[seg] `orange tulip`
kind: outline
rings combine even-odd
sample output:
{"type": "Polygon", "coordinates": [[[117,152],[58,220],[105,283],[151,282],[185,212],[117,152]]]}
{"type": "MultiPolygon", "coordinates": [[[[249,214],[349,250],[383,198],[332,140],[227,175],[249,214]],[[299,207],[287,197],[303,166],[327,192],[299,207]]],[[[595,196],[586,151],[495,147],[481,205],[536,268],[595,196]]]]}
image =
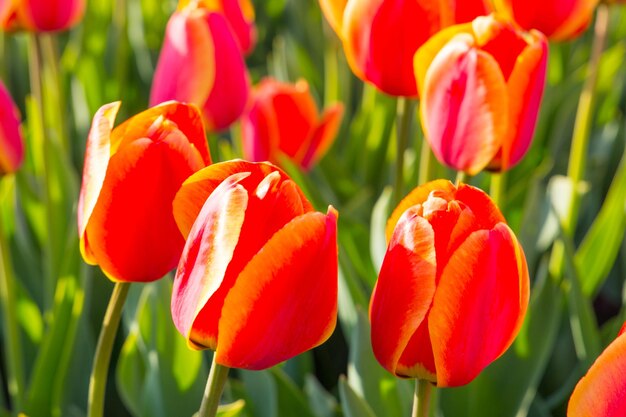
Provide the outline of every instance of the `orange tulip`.
{"type": "Polygon", "coordinates": [[[280,155],[285,155],[306,170],[310,169],[326,152],[336,137],[343,112],[343,105],[338,103],[325,110],[320,116],[309,90],[308,82],[301,80],[294,85],[279,82],[267,77],[257,87],[251,97],[251,104],[242,118],[242,138],[245,158],[254,161],[263,161],[268,160],[278,164],[280,155]]]}
{"type": "Polygon", "coordinates": [[[86,263],[97,264],[112,281],[143,282],[157,280],[177,265],[185,241],[177,228],[172,212],[172,200],[185,179],[211,162],[200,113],[195,107],[175,102],[165,103],[140,113],[113,129],[114,119],[121,103],[117,102],[102,106],[94,117],[86,148],[83,179],[78,208],[78,223],[81,251],[86,263]]]}
{"type": "Polygon", "coordinates": [[[421,97],[421,120],[425,135],[438,159],[447,165],[474,175],[486,167],[493,170],[507,170],[520,161],[530,146],[544,89],[548,46],[545,37],[537,31],[523,32],[492,15],[477,18],[471,23],[449,27],[431,38],[415,55],[415,69],[421,97]]]}
{"type": "Polygon", "coordinates": [[[597,416],[608,417],[622,417],[626,415],[626,324],[625,322],[617,337],[602,353],[592,365],[587,373],[577,384],[569,401],[567,413],[567,417],[593,417],[597,416]]]}
{"type": "Polygon", "coordinates": [[[25,29],[30,31],[45,32],[64,30],[68,29],[78,23],[84,14],[85,6],[85,0],[0,0],[0,25],[3,30],[14,30],[25,29]]]}
{"type": "Polygon", "coordinates": [[[174,212],[177,222],[187,241],[175,278],[171,307],[174,323],[191,348],[216,350],[216,361],[221,365],[255,370],[267,368],[323,343],[335,328],[337,308],[337,272],[336,211],[330,206],[326,215],[314,211],[295,183],[283,171],[268,163],[252,163],[239,160],[211,165],[190,177],[183,185],[174,202],[174,212]]]}
{"type": "Polygon", "coordinates": [[[599,2],[598,0],[494,0],[497,10],[502,12],[506,17],[514,21],[526,30],[535,29],[540,31],[549,38],[555,40],[564,40],[571,39],[581,34],[588,25],[593,15],[594,10],[599,2]]]}
{"type": "Polygon", "coordinates": [[[2,82],[0,82],[0,176],[16,171],[20,166],[24,156],[23,139],[20,124],[20,116],[19,111],[9,93],[2,82]]]}
{"type": "Polygon", "coordinates": [[[412,59],[418,48],[434,34],[443,28],[454,24],[467,22],[478,16],[488,14],[491,8],[488,0],[452,0],[445,2],[434,0],[319,0],[322,10],[330,24],[342,41],[347,59],[354,73],[360,78],[373,84],[385,93],[396,96],[417,96],[417,88],[413,71],[412,59]]]}
{"type": "Polygon", "coordinates": [[[486,194],[477,188],[462,184],[457,187],[445,180],[436,180],[416,188],[402,201],[392,214],[387,225],[388,247],[372,297],[370,306],[371,336],[374,354],[383,367],[397,376],[425,379],[443,388],[467,384],[510,346],[520,328],[527,309],[529,294],[529,276],[522,248],[498,209],[486,194]]]}
{"type": "Polygon", "coordinates": [[[235,121],[243,112],[249,93],[249,79],[239,42],[226,16],[220,12],[203,7],[203,2],[191,2],[173,14],[168,23],[164,42],[155,72],[151,90],[150,103],[154,105],[167,100],[176,100],[195,104],[202,109],[205,121],[209,130],[222,130],[235,121]]]}

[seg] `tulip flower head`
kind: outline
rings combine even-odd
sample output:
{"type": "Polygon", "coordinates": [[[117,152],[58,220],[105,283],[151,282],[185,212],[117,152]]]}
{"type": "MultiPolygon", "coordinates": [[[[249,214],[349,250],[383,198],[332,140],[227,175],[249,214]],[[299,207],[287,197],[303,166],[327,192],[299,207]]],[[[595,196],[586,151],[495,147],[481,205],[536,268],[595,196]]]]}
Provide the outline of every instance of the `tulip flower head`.
{"type": "Polygon", "coordinates": [[[252,161],[269,161],[279,164],[279,156],[285,155],[306,170],[310,169],[326,152],[336,137],[343,112],[343,106],[339,103],[333,105],[324,111],[320,116],[306,81],[301,80],[294,84],[282,83],[267,77],[257,87],[251,96],[251,103],[242,117],[242,138],[245,158],[252,161]]]}
{"type": "Polygon", "coordinates": [[[0,25],[4,31],[9,31],[23,29],[36,32],[47,32],[65,30],[70,28],[80,21],[84,13],[86,0],[0,0],[0,25]]]}
{"type": "Polygon", "coordinates": [[[429,0],[319,0],[323,12],[332,27],[342,41],[347,60],[356,76],[373,84],[385,93],[396,96],[416,96],[418,92],[413,71],[412,59],[417,49],[433,35],[443,28],[454,24],[467,22],[478,16],[485,15],[492,11],[488,0],[457,0],[445,2],[429,0]]]}
{"type": "Polygon", "coordinates": [[[16,171],[20,166],[23,160],[24,154],[24,150],[23,139],[20,124],[20,116],[19,111],[4,84],[0,81],[0,176],[16,171]]]}
{"type": "Polygon", "coordinates": [[[449,27],[431,38],[415,55],[415,69],[421,96],[421,120],[425,135],[434,153],[440,161],[453,168],[473,175],[485,168],[498,171],[509,169],[521,160],[531,144],[545,83],[548,45],[545,37],[537,31],[523,32],[493,15],[487,17],[478,17],[471,23],[449,27]]]}
{"type": "Polygon", "coordinates": [[[117,102],[102,106],[94,117],[86,148],[83,179],[78,208],[78,223],[81,252],[86,263],[97,264],[112,281],[145,282],[159,279],[177,265],[185,241],[177,228],[172,212],[172,200],[185,179],[211,162],[200,113],[194,106],[173,102],[161,104],[135,116],[113,129],[114,119],[121,103],[117,102]]]}
{"type": "Polygon", "coordinates": [[[541,32],[550,39],[555,41],[573,39],[582,33],[588,26],[596,6],[600,2],[596,0],[494,0],[496,9],[509,19],[515,22],[524,29],[528,30],[535,29],[541,32]]]}
{"type": "Polygon", "coordinates": [[[591,416],[614,417],[622,417],[626,415],[626,324],[625,322],[616,339],[603,351],[590,368],[586,375],[578,382],[569,400],[567,412],[567,417],[587,417],[591,416]]]}
{"type": "Polygon", "coordinates": [[[217,363],[224,366],[256,370],[267,368],[321,344],[329,337],[335,327],[337,307],[337,272],[336,211],[330,206],[327,214],[315,212],[298,187],[283,171],[268,163],[253,163],[242,161],[232,161],[212,165],[196,173],[185,182],[174,201],[174,211],[177,222],[187,241],[176,273],[171,306],[174,323],[193,349],[215,349],[217,363]]]}
{"type": "Polygon", "coordinates": [[[519,331],[527,309],[529,294],[529,279],[525,258],[521,247],[499,210],[485,193],[474,187],[462,184],[457,187],[445,180],[436,180],[415,188],[395,209],[387,224],[388,247],[370,303],[371,337],[374,354],[383,367],[397,376],[424,379],[444,388],[468,384],[487,366],[505,352],[519,331]]]}
{"type": "MultiPolygon", "coordinates": [[[[205,2],[194,1],[190,2],[183,1],[180,8],[171,17],[167,25],[164,42],[155,72],[151,90],[150,100],[151,106],[169,100],[193,103],[202,109],[205,122],[209,130],[221,130],[227,127],[241,115],[247,102],[250,85],[249,77],[242,53],[242,46],[246,41],[249,48],[252,41],[249,33],[248,40],[238,39],[237,34],[228,20],[229,16],[214,8],[205,8],[205,2]]],[[[231,4],[225,0],[222,4],[231,4]]]]}

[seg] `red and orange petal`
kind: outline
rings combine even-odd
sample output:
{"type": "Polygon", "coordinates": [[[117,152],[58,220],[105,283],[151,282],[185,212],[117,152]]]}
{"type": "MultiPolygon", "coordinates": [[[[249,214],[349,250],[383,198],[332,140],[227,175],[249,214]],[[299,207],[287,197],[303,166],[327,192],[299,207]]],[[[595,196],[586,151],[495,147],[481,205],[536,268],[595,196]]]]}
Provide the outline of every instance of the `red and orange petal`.
{"type": "Polygon", "coordinates": [[[508,115],[509,102],[506,89],[506,83],[499,66],[492,56],[476,48],[472,37],[468,34],[459,34],[450,40],[435,57],[427,71],[422,92],[421,118],[425,134],[437,158],[457,170],[461,170],[473,175],[481,171],[493,158],[501,146],[508,127],[508,115]]]}
{"type": "Polygon", "coordinates": [[[344,111],[344,106],[340,103],[336,103],[325,110],[321,116],[318,124],[310,136],[310,140],[306,146],[302,146],[299,152],[300,156],[299,161],[300,165],[305,169],[309,169],[318,162],[318,161],[328,150],[336,138],[344,111]]]}
{"type": "Polygon", "coordinates": [[[436,290],[428,321],[430,334],[437,374],[437,385],[441,387],[461,386],[468,383],[510,346],[521,325],[527,308],[529,293],[528,271],[522,250],[513,234],[505,224],[501,223],[491,230],[482,230],[472,233],[453,254],[444,269],[436,290]]]}
{"type": "Polygon", "coordinates": [[[249,54],[255,46],[256,40],[256,30],[254,24],[254,10],[250,0],[221,0],[222,6],[222,12],[225,16],[234,32],[239,43],[241,49],[245,54],[249,54]]]}
{"type": "MultiPolygon", "coordinates": [[[[281,182],[291,181],[287,175],[279,168],[269,163],[263,162],[258,163],[241,160],[233,160],[226,162],[213,164],[196,172],[185,181],[178,192],[173,203],[174,216],[180,231],[186,237],[207,199],[220,183],[235,173],[246,172],[250,173],[243,183],[258,184],[267,176],[273,172],[279,172],[281,182]]],[[[305,213],[313,208],[300,189],[295,187],[296,192],[305,213]]]]}
{"type": "Polygon", "coordinates": [[[215,360],[224,366],[252,369],[265,369],[321,344],[329,337],[335,327],[337,307],[337,274],[336,211],[330,206],[328,214],[310,213],[297,217],[274,235],[257,255],[248,263],[225,300],[219,325],[219,341],[215,360]]]}
{"type": "Polygon", "coordinates": [[[387,94],[398,96],[417,96],[417,87],[413,70],[413,57],[418,48],[431,36],[442,28],[439,2],[423,1],[400,2],[393,0],[356,0],[348,4],[344,12],[342,34],[342,38],[347,59],[354,73],[360,78],[370,82],[387,94]]]}
{"type": "Polygon", "coordinates": [[[567,417],[589,417],[593,416],[612,417],[621,417],[626,415],[626,380],[624,376],[626,372],[626,336],[623,332],[626,322],[619,335],[602,353],[593,364],[587,373],[577,384],[570,398],[567,411],[567,417]]]}
{"type": "Polygon", "coordinates": [[[215,53],[216,46],[208,24],[209,16],[206,12],[196,9],[173,13],[167,25],[164,43],[161,51],[151,87],[150,102],[151,106],[170,100],[192,103],[202,107],[207,99],[215,83],[216,64],[215,53]]]}
{"type": "Polygon", "coordinates": [[[86,146],[82,183],[78,204],[78,229],[80,240],[80,249],[85,261],[96,265],[97,261],[86,244],[85,235],[87,224],[96,204],[104,183],[111,153],[111,137],[116,115],[122,102],[115,102],[102,106],[94,115],[86,146]]]}
{"type": "Polygon", "coordinates": [[[404,370],[398,370],[399,360],[416,331],[424,321],[435,293],[436,260],[434,231],[428,221],[420,216],[417,208],[413,207],[405,212],[400,219],[391,238],[371,300],[370,307],[371,334],[373,351],[379,362],[390,372],[396,374],[402,373],[404,370]]]}
{"type": "Polygon", "coordinates": [[[215,348],[217,341],[217,321],[219,317],[214,318],[212,327],[206,323],[194,324],[202,308],[220,287],[238,241],[248,202],[248,192],[238,183],[249,174],[239,173],[228,177],[217,187],[206,201],[190,231],[179,263],[174,283],[171,306],[173,320],[180,333],[187,337],[190,346],[215,348]]]}
{"type": "Polygon", "coordinates": [[[22,134],[20,124],[20,115],[18,109],[5,86],[0,81],[0,176],[9,173],[16,171],[20,166],[23,160],[24,154],[24,147],[22,134]]]}
{"type": "MultiPolygon", "coordinates": [[[[223,130],[239,118],[243,112],[249,96],[250,82],[245,62],[241,50],[225,17],[218,13],[210,13],[207,18],[207,22],[213,40],[214,54],[213,61],[215,81],[204,103],[197,103],[203,110],[208,130],[223,130]]],[[[198,77],[203,76],[201,72],[194,75],[198,77]]]]}
{"type": "Polygon", "coordinates": [[[23,29],[38,32],[49,32],[69,29],[81,20],[85,10],[85,0],[3,0],[0,5],[0,24],[3,30],[13,31],[23,29]]]}

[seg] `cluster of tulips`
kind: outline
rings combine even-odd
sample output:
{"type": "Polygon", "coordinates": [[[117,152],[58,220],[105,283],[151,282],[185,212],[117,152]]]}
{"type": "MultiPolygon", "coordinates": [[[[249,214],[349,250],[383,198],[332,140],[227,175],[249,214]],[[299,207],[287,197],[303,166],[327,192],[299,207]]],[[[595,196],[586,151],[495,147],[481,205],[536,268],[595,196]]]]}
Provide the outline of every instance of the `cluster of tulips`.
{"type": "MultiPolygon", "coordinates": [[[[316,211],[296,182],[279,166],[287,159],[306,173],[324,156],[337,135],[345,108],[338,102],[320,112],[304,79],[292,84],[266,77],[253,87],[244,61],[257,42],[253,7],[249,0],[181,0],[168,23],[150,94],[150,108],[114,126],[120,102],[103,105],[93,118],[86,145],[82,183],[77,211],[81,254],[87,263],[97,265],[116,285],[107,315],[118,318],[130,284],[156,281],[175,269],[171,306],[172,322],[192,349],[215,350],[211,373],[199,415],[215,415],[228,368],[264,370],[324,343],[337,323],[338,213],[330,204],[325,213],[316,211]],[[213,162],[205,134],[220,131],[240,121],[243,159],[213,162]]],[[[438,161],[464,174],[456,184],[442,179],[423,182],[397,203],[386,225],[387,249],[370,302],[371,345],[380,365],[399,378],[417,378],[415,415],[427,416],[429,387],[454,387],[468,384],[510,347],[523,323],[529,302],[530,280],[523,249],[494,201],[483,191],[462,181],[465,175],[507,171],[520,162],[531,145],[546,79],[549,40],[563,41],[582,34],[592,19],[598,1],[545,1],[320,0],[321,9],[340,41],[354,75],[399,100],[420,99],[419,115],[426,140],[438,161]]],[[[626,416],[626,337],[624,328],[573,390],[568,416],[626,416]]],[[[85,8],[85,1],[1,1],[0,23],[5,30],[54,31],[67,29],[79,21],[85,8]]],[[[0,85],[0,175],[18,170],[24,155],[19,113],[5,86],[0,85]]],[[[90,416],[101,415],[107,373],[97,373],[98,366],[109,361],[111,350],[103,341],[118,329],[114,319],[104,327],[96,354],[90,390],[90,416]]]]}

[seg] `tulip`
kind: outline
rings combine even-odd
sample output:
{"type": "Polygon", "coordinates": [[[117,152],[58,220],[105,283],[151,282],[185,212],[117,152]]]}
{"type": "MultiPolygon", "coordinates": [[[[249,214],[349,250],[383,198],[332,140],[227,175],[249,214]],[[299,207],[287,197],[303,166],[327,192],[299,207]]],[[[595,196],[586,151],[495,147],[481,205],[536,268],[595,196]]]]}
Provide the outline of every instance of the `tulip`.
{"type": "Polygon", "coordinates": [[[85,6],[85,0],[0,0],[0,25],[3,30],[13,30],[24,29],[37,32],[45,32],[66,30],[78,23],[84,14],[85,6]]]}
{"type": "Polygon", "coordinates": [[[592,365],[587,373],[577,384],[569,401],[567,413],[567,417],[590,417],[594,416],[611,417],[621,417],[626,416],[626,362],[626,322],[622,328],[617,337],[601,354],[592,365]]]}
{"type": "Polygon", "coordinates": [[[176,100],[195,104],[202,109],[205,122],[209,130],[222,130],[235,121],[243,112],[248,96],[250,82],[239,43],[225,15],[221,13],[202,7],[202,2],[190,2],[172,15],[167,25],[164,43],[159,58],[152,85],[150,100],[152,106],[167,100],[176,100]]]}
{"type": "Polygon", "coordinates": [[[172,200],[185,179],[198,170],[210,164],[211,160],[199,111],[192,106],[174,102],[162,104],[136,115],[114,129],[113,125],[120,103],[116,102],[102,106],[94,117],[86,146],[85,161],[78,210],[78,223],[81,252],[86,263],[97,264],[111,280],[121,282],[146,282],[158,279],[176,266],[184,245],[184,240],[177,227],[172,212],[172,200]]]}
{"type": "Polygon", "coordinates": [[[574,38],[581,34],[587,27],[593,15],[594,10],[599,2],[598,0],[570,0],[566,1],[560,0],[494,0],[496,9],[509,19],[514,21],[525,30],[535,29],[540,31],[552,40],[566,40],[574,38]]]}
{"type": "Polygon", "coordinates": [[[23,139],[20,124],[20,116],[19,111],[6,88],[2,82],[0,82],[0,176],[16,171],[20,166],[24,156],[23,139]]]}
{"type": "Polygon", "coordinates": [[[175,277],[171,308],[175,326],[193,349],[212,349],[216,351],[215,362],[223,366],[257,370],[267,368],[323,343],[335,328],[337,308],[337,272],[336,211],[330,206],[326,215],[314,211],[295,183],[283,171],[268,163],[252,163],[239,160],[212,165],[194,174],[183,184],[174,201],[174,214],[181,231],[188,238],[175,277]]]}
{"type": "Polygon", "coordinates": [[[251,96],[251,104],[242,117],[242,139],[245,158],[254,161],[270,161],[278,164],[280,155],[285,155],[306,170],[310,169],[326,152],[336,137],[343,112],[343,106],[339,103],[333,105],[324,111],[320,116],[309,90],[308,82],[301,80],[294,85],[279,82],[267,77],[257,87],[251,96]]]}
{"type": "Polygon", "coordinates": [[[435,180],[415,189],[398,205],[387,223],[388,247],[370,303],[371,339],[375,356],[384,368],[399,377],[413,377],[429,381],[441,387],[451,387],[467,384],[510,346],[520,328],[527,309],[529,294],[529,276],[523,250],[498,209],[486,194],[477,188],[462,184],[457,187],[445,180],[435,180]]]}
{"type": "Polygon", "coordinates": [[[421,121],[426,138],[438,159],[449,166],[473,175],[485,168],[498,171],[509,169],[521,160],[529,148],[533,136],[546,77],[547,41],[543,35],[537,31],[521,32],[509,23],[492,16],[478,17],[472,23],[450,27],[431,38],[415,55],[415,68],[421,96],[421,121]]]}
{"type": "Polygon", "coordinates": [[[417,49],[433,35],[443,28],[454,24],[467,22],[477,16],[489,14],[491,7],[487,0],[453,0],[446,2],[431,0],[320,0],[321,8],[330,24],[342,41],[347,60],[356,76],[371,83],[384,92],[391,95],[412,97],[417,95],[417,87],[413,71],[412,59],[417,49]]]}

